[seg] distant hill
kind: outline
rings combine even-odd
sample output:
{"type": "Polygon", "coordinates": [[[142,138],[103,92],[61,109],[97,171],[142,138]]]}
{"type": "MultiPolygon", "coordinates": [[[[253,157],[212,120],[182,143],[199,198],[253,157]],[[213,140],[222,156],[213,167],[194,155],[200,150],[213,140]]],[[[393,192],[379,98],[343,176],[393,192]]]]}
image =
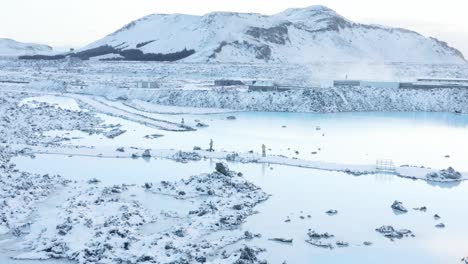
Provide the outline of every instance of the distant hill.
{"type": "Polygon", "coordinates": [[[313,6],[306,8],[290,9],[271,16],[249,13],[215,12],[202,16],[178,14],[156,14],[147,16],[132,22],[119,30],[85,47],[82,51],[105,47],[114,49],[114,53],[127,52],[126,58],[131,59],[133,55],[145,61],[145,54],[174,55],[160,60],[176,60],[183,59],[190,62],[279,62],[298,63],[324,61],[354,62],[359,61],[437,63],[457,63],[466,61],[460,51],[434,38],[428,38],[418,33],[404,29],[373,25],[366,25],[353,22],[341,16],[334,11],[324,6],[313,6]]]}
{"type": "Polygon", "coordinates": [[[24,55],[47,54],[52,52],[52,47],[45,45],[29,43],[24,43],[13,40],[12,39],[0,38],[0,56],[14,56],[12,57],[24,55]]]}

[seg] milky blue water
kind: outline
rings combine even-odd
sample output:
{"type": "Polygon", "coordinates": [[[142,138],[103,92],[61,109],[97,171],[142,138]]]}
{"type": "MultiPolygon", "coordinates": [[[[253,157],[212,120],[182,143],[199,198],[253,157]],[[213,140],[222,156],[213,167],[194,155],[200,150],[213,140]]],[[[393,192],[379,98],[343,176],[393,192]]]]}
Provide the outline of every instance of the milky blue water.
{"type": "MultiPolygon", "coordinates": [[[[354,177],[346,174],[275,165],[271,167],[267,165],[230,163],[231,169],[242,172],[246,178],[259,186],[266,192],[273,195],[269,200],[257,206],[259,213],[248,218],[242,229],[262,234],[262,238],[253,240],[249,244],[258,246],[268,249],[262,256],[271,263],[344,263],[458,263],[463,256],[468,255],[468,211],[465,206],[468,202],[468,183],[465,182],[457,185],[435,186],[422,181],[415,181],[388,175],[377,175],[354,177]],[[328,232],[334,234],[337,240],[350,242],[350,247],[331,250],[316,248],[304,242],[308,228],[321,232],[328,232]],[[376,233],[374,229],[384,225],[392,225],[398,228],[407,228],[412,230],[417,236],[392,242],[376,233]],[[401,200],[411,212],[401,215],[396,215],[390,207],[394,200],[401,200]],[[274,237],[294,238],[293,245],[287,245],[267,240],[274,237]],[[329,216],[324,212],[330,209],[335,209],[340,212],[335,216],[329,216]],[[427,205],[428,211],[424,213],[410,209],[427,205]],[[447,227],[440,230],[434,226],[441,222],[445,223],[447,227]],[[369,247],[362,246],[363,241],[369,241],[374,244],[369,247]],[[436,212],[443,218],[438,221],[432,219],[436,212]],[[288,218],[292,219],[288,224],[283,221],[288,218]]],[[[211,160],[182,164],[165,160],[152,160],[112,159],[85,157],[72,157],[48,155],[40,155],[34,159],[21,157],[13,159],[19,169],[43,173],[59,173],[70,179],[86,179],[95,177],[110,185],[116,183],[141,184],[145,182],[158,182],[162,180],[177,180],[195,174],[213,171],[215,162],[211,160]],[[44,166],[44,164],[54,164],[54,166],[44,166]]],[[[143,204],[151,210],[173,210],[183,214],[190,210],[191,206],[169,201],[165,198],[144,194],[143,204]]],[[[163,221],[161,227],[153,226],[152,230],[170,228],[170,223],[163,221]]]]}
{"type": "MultiPolygon", "coordinates": [[[[272,196],[269,200],[257,206],[259,213],[249,218],[241,229],[263,234],[261,238],[247,243],[268,249],[261,257],[272,263],[387,263],[460,263],[461,258],[468,255],[468,183],[437,185],[385,175],[378,175],[354,177],[346,174],[275,165],[244,164],[230,163],[231,168],[243,173],[247,179],[255,183],[272,196]],[[315,247],[304,242],[308,228],[321,232],[333,233],[336,238],[350,243],[350,247],[330,250],[315,247]],[[383,225],[412,229],[416,237],[392,242],[378,234],[374,229],[383,225]],[[396,215],[390,207],[394,200],[401,200],[410,211],[406,214],[396,215]],[[287,245],[267,240],[274,237],[293,238],[293,245],[287,245]],[[428,212],[413,211],[412,207],[427,206],[428,212]],[[335,209],[340,212],[335,216],[328,216],[324,211],[335,209]],[[434,226],[441,222],[445,223],[446,229],[439,229],[434,226]],[[362,246],[363,241],[369,241],[374,244],[369,247],[362,246]],[[442,218],[437,221],[432,217],[438,213],[442,218]],[[289,217],[291,222],[283,222],[289,217]]],[[[343,163],[374,164],[376,159],[387,158],[398,164],[424,165],[435,168],[444,168],[452,166],[461,171],[468,171],[468,116],[448,113],[349,113],[327,114],[275,113],[236,113],[237,120],[227,121],[225,115],[184,116],[185,120],[198,119],[211,126],[191,133],[175,133],[150,129],[126,122],[121,122],[128,132],[113,140],[86,137],[70,142],[89,145],[187,149],[197,146],[208,147],[209,138],[213,138],[216,149],[261,152],[261,143],[270,148],[269,153],[314,160],[343,163]],[[144,134],[161,133],[165,136],[154,140],[143,139],[144,134]]],[[[105,184],[123,183],[136,184],[166,180],[178,180],[195,174],[213,171],[216,161],[210,160],[183,164],[161,159],[143,160],[39,155],[34,159],[19,156],[13,160],[20,170],[42,173],[57,173],[67,178],[78,180],[98,178],[105,184]]],[[[168,210],[172,207],[179,212],[188,211],[191,205],[174,204],[170,201],[145,195],[143,203],[152,210],[168,210]]],[[[171,223],[161,223],[162,228],[169,228],[171,223]]]]}
{"type": "Polygon", "coordinates": [[[353,164],[374,164],[379,159],[392,159],[397,165],[410,164],[441,169],[451,166],[460,171],[468,171],[468,115],[459,115],[451,113],[343,113],[323,114],[301,113],[265,113],[250,112],[234,114],[237,120],[226,120],[227,116],[232,114],[182,116],[187,123],[198,119],[210,127],[201,128],[194,132],[170,132],[157,130],[109,117],[111,123],[120,122],[128,132],[115,139],[107,139],[100,136],[91,136],[81,133],[82,139],[72,140],[70,144],[101,146],[112,146],[117,145],[159,149],[178,149],[191,150],[195,145],[207,149],[211,138],[214,142],[214,149],[221,150],[246,152],[251,150],[260,153],[262,144],[266,145],[268,154],[274,154],[311,160],[353,164]],[[143,137],[150,134],[161,134],[165,136],[157,139],[147,139],[143,137]]]}

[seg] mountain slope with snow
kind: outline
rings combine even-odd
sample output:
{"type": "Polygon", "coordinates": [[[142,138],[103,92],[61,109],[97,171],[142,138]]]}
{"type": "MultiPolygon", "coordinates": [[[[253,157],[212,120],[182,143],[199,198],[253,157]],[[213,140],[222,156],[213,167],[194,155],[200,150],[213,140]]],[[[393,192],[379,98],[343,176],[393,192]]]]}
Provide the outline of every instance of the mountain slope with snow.
{"type": "Polygon", "coordinates": [[[105,46],[111,46],[120,52],[127,50],[145,53],[175,53],[185,50],[194,50],[183,60],[191,62],[207,61],[232,62],[260,62],[264,61],[298,63],[324,61],[354,61],[440,63],[458,63],[466,62],[461,52],[434,38],[427,38],[415,32],[403,29],[361,24],[350,21],[325,6],[313,6],[308,8],[292,9],[270,16],[251,13],[214,12],[203,16],[176,14],[171,15],[157,14],[146,16],[129,24],[117,31],[87,46],[83,50],[105,46]]]}
{"type": "Polygon", "coordinates": [[[24,43],[20,42],[10,39],[0,38],[0,56],[12,56],[31,55],[48,53],[52,52],[52,47],[45,45],[29,43],[24,43]]]}

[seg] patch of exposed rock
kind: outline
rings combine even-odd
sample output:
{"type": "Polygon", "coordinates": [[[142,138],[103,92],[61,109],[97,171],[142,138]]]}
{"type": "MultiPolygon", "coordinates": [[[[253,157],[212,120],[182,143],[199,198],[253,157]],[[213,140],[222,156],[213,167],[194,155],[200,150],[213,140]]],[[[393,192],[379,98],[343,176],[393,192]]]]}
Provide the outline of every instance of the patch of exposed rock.
{"type": "Polygon", "coordinates": [[[382,226],[376,229],[377,232],[390,239],[391,240],[397,239],[401,239],[405,237],[414,237],[414,235],[411,230],[405,229],[396,229],[392,226],[388,226],[382,226]]]}
{"type": "Polygon", "coordinates": [[[172,160],[173,159],[178,162],[186,163],[190,161],[198,161],[202,159],[201,155],[196,152],[186,152],[180,151],[178,152],[172,156],[172,160]]]}
{"type": "Polygon", "coordinates": [[[440,172],[431,172],[426,175],[426,179],[430,180],[431,181],[438,181],[442,182],[451,181],[458,181],[462,179],[462,174],[451,167],[447,168],[449,169],[445,169],[438,171],[440,172]]]}
{"type": "Polygon", "coordinates": [[[319,233],[313,230],[309,229],[308,234],[307,232],[308,238],[307,240],[306,238],[306,242],[312,245],[317,247],[324,248],[332,249],[334,248],[334,244],[341,247],[345,245],[347,245],[347,243],[342,241],[331,242],[329,241],[330,239],[336,237],[332,234],[326,233],[319,233]]]}
{"type": "Polygon", "coordinates": [[[404,207],[402,202],[396,200],[391,206],[391,208],[397,212],[402,213],[406,213],[408,212],[407,208],[404,207]]]}

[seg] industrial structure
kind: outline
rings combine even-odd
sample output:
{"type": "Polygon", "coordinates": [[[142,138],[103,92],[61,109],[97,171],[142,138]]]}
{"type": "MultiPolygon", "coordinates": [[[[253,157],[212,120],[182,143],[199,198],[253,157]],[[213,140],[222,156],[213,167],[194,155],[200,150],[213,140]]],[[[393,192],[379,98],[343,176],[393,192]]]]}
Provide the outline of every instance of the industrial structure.
{"type": "Polygon", "coordinates": [[[282,92],[291,90],[291,87],[285,86],[274,85],[270,86],[264,85],[249,85],[248,91],[260,91],[264,92],[271,91],[282,92]]]}
{"type": "Polygon", "coordinates": [[[372,81],[350,80],[333,80],[333,87],[360,87],[398,89],[432,89],[455,88],[468,88],[468,80],[460,79],[417,79],[417,82],[399,82],[377,81],[372,81]]]}
{"type": "Polygon", "coordinates": [[[361,81],[357,80],[334,80],[333,82],[333,86],[336,87],[340,87],[344,86],[351,87],[357,87],[361,86],[361,81]]]}
{"type": "Polygon", "coordinates": [[[219,80],[215,80],[214,83],[215,86],[233,86],[244,85],[244,83],[242,81],[238,80],[230,80],[223,79],[219,80]]]}
{"type": "Polygon", "coordinates": [[[453,79],[435,78],[420,78],[416,80],[419,82],[430,82],[447,83],[453,83],[468,84],[468,79],[453,79]]]}
{"type": "Polygon", "coordinates": [[[140,81],[138,82],[137,83],[136,88],[152,89],[159,88],[160,88],[159,84],[157,82],[153,81],[140,81]]]}

